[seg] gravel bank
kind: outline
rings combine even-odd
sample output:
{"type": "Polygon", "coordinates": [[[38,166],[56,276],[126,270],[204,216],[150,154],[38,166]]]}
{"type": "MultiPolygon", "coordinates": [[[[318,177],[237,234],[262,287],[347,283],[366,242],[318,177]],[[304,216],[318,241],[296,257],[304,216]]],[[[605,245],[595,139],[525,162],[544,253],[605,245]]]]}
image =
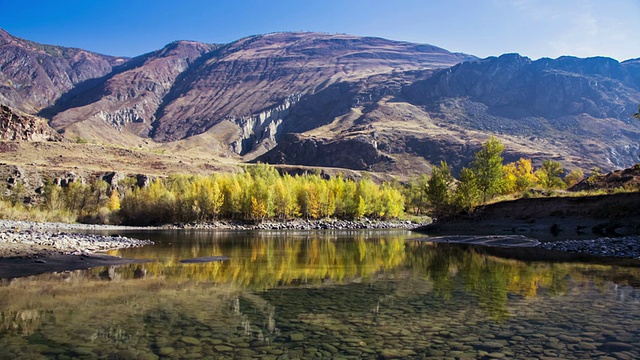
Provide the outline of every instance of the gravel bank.
{"type": "Polygon", "coordinates": [[[72,224],[44,223],[0,220],[0,257],[47,257],[55,255],[84,255],[112,249],[143,246],[153,243],[148,240],[141,240],[117,236],[103,236],[88,234],[62,232],[61,229],[72,230],[94,230],[98,229],[111,230],[121,230],[126,228],[121,227],[72,224]]]}
{"type": "Polygon", "coordinates": [[[605,256],[631,258],[640,259],[640,237],[636,236],[628,236],[630,237],[612,238],[601,238],[589,240],[567,240],[552,242],[543,242],[536,245],[536,247],[552,250],[558,250],[568,252],[573,252],[582,253],[599,256],[605,256]]]}
{"type": "Polygon", "coordinates": [[[300,219],[285,221],[267,221],[256,224],[239,221],[219,221],[208,223],[175,224],[170,227],[174,228],[197,229],[221,229],[244,230],[311,230],[334,229],[338,230],[375,229],[405,229],[410,230],[425,225],[408,221],[382,221],[367,219],[353,221],[334,219],[306,220],[300,219]]]}

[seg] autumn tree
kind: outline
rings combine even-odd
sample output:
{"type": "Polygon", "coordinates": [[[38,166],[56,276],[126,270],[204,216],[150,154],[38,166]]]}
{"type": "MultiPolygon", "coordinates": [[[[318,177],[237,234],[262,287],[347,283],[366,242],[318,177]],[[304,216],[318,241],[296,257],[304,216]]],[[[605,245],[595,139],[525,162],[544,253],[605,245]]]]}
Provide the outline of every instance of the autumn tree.
{"type": "Polygon", "coordinates": [[[382,185],[381,192],[381,202],[383,211],[381,216],[386,219],[399,217],[402,213],[405,205],[403,196],[400,190],[390,184],[386,183],[382,185]]]}
{"type": "Polygon", "coordinates": [[[536,176],[530,159],[520,158],[518,161],[504,165],[503,170],[503,193],[508,194],[516,192],[520,192],[528,189],[535,185],[538,180],[536,176]]]}

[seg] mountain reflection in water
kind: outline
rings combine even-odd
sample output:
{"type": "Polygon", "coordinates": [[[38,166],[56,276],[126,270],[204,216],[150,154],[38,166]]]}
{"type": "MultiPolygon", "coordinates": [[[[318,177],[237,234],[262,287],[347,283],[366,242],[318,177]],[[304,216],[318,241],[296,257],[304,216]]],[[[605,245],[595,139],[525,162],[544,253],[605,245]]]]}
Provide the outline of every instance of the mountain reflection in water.
{"type": "Polygon", "coordinates": [[[119,256],[153,259],[157,262],[4,280],[0,289],[0,358],[277,358],[283,356],[290,358],[421,358],[426,357],[481,358],[487,356],[521,358],[551,356],[566,358],[596,358],[606,355],[640,357],[640,292],[635,286],[640,278],[640,269],[588,263],[534,262],[496,257],[471,247],[415,241],[404,231],[234,232],[171,231],[140,233],[136,235],[156,241],[154,246],[111,252],[119,256]],[[188,264],[180,260],[224,255],[228,260],[188,264]]]}

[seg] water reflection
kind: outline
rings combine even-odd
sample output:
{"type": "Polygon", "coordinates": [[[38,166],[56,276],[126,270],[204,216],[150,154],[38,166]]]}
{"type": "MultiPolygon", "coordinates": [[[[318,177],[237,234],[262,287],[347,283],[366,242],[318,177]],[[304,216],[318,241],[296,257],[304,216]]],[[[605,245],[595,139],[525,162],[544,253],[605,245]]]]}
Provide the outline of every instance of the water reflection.
{"type": "MultiPolygon", "coordinates": [[[[188,244],[176,237],[180,233],[168,233],[154,239],[157,246],[113,251],[111,255],[158,260],[144,266],[148,276],[159,276],[177,279],[188,279],[226,284],[260,290],[290,284],[319,284],[327,282],[342,282],[346,279],[369,278],[382,271],[388,271],[400,267],[405,259],[405,242],[408,232],[355,231],[351,232],[256,232],[220,233],[190,232],[188,244]],[[183,264],[181,260],[209,256],[225,256],[229,260],[200,264],[183,264]]],[[[134,267],[120,268],[120,272],[129,272],[134,267]]]]}
{"type": "Polygon", "coordinates": [[[0,290],[0,358],[130,358],[134,359],[179,358],[446,358],[466,359],[487,358],[598,358],[606,355],[621,358],[638,358],[640,342],[640,291],[635,286],[640,278],[639,268],[577,263],[527,262],[488,255],[467,247],[411,241],[407,232],[257,232],[231,233],[175,232],[154,234],[157,246],[113,252],[121,256],[157,259],[158,262],[3,280],[0,290]],[[228,261],[183,265],[179,260],[206,256],[228,256],[228,261]]]}

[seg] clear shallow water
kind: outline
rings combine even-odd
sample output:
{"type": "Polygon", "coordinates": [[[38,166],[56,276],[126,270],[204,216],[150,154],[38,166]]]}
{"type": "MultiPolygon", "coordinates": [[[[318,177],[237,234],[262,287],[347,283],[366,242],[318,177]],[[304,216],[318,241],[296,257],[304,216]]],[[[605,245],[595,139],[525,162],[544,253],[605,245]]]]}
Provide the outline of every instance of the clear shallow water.
{"type": "Polygon", "coordinates": [[[640,359],[640,269],[588,263],[534,262],[501,258],[470,247],[413,241],[411,233],[402,231],[306,232],[215,232],[173,231],[122,234],[154,239],[156,246],[112,252],[118,256],[156,259],[152,263],[4,280],[0,287],[0,359],[79,358],[129,359],[188,358],[238,359],[389,358],[477,359],[488,358],[640,359]],[[208,256],[228,256],[226,261],[201,264],[182,264],[179,260],[208,256]]]}

